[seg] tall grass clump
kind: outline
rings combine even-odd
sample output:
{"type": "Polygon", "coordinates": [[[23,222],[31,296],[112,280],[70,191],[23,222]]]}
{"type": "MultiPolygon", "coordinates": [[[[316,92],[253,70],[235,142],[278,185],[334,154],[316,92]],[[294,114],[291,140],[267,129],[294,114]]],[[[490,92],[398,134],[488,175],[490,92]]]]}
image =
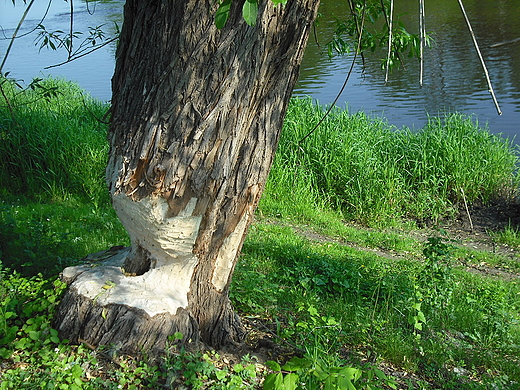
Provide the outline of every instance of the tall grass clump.
{"type": "Polygon", "coordinates": [[[482,128],[469,117],[459,114],[450,114],[443,119],[437,118],[430,118],[427,125],[417,133],[406,129],[400,132],[396,146],[396,153],[401,153],[404,157],[400,162],[400,170],[405,173],[405,186],[410,189],[411,201],[415,198],[418,202],[411,202],[410,212],[415,216],[428,217],[427,209],[432,208],[440,215],[443,210],[436,205],[437,199],[442,199],[447,206],[455,206],[465,201],[471,203],[478,201],[486,203],[500,199],[508,201],[514,196],[518,182],[516,171],[518,159],[511,142],[489,132],[488,128],[482,128]]]}
{"type": "Polygon", "coordinates": [[[513,194],[516,186],[516,169],[517,157],[510,142],[490,133],[468,118],[459,114],[448,115],[444,120],[432,118],[422,130],[397,129],[380,119],[373,119],[362,113],[350,114],[345,110],[335,109],[313,133],[306,137],[310,130],[324,116],[323,108],[313,104],[310,100],[294,99],[289,107],[278,151],[267,186],[267,193],[261,207],[267,211],[273,211],[271,207],[273,201],[294,203],[301,200],[306,203],[317,201],[331,205],[342,212],[347,218],[370,224],[388,223],[402,218],[435,219],[456,209],[462,201],[471,202],[479,201],[487,202],[513,194]]]}
{"type": "Polygon", "coordinates": [[[2,92],[0,99],[0,178],[3,190],[10,193],[44,197],[49,199],[66,197],[70,195],[85,197],[96,204],[108,200],[104,177],[108,148],[106,137],[106,126],[97,119],[103,117],[108,107],[86,95],[80,87],[64,80],[48,79],[41,81],[37,88],[22,90],[14,83],[4,78],[0,80],[2,92]],[[42,97],[42,91],[46,92],[42,97]]]}

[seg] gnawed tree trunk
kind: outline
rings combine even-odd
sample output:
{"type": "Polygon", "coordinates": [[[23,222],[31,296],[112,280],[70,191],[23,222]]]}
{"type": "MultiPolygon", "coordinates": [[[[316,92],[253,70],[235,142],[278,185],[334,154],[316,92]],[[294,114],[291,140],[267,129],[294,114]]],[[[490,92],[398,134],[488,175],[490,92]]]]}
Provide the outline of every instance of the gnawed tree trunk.
{"type": "Polygon", "coordinates": [[[261,0],[257,23],[251,28],[242,19],[243,0],[233,0],[228,22],[221,31],[215,27],[213,16],[217,5],[215,1],[175,0],[127,0],[113,83],[112,120],[109,137],[111,147],[107,176],[114,206],[131,239],[132,247],[119,251],[100,266],[68,269],[63,273],[71,283],[59,309],[55,323],[62,335],[73,341],[83,339],[94,345],[113,343],[125,352],[162,349],[168,335],[181,331],[186,340],[201,341],[216,348],[242,340],[244,334],[239,319],[233,311],[228,296],[229,285],[238,254],[264,187],[311,26],[315,18],[319,0],[289,0],[285,6],[274,6],[270,0],[261,0]]]}

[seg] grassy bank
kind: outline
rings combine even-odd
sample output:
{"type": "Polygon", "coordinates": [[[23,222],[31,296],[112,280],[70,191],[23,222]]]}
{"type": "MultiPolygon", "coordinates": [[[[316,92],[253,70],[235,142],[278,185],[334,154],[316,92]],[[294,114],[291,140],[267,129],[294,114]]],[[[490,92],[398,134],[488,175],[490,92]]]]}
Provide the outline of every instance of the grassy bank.
{"type": "Polygon", "coordinates": [[[84,96],[76,86],[53,81],[60,94],[38,101],[35,95],[18,95],[10,111],[0,100],[0,262],[0,389],[151,389],[164,388],[249,389],[261,387],[264,380],[275,388],[293,389],[291,382],[304,389],[343,388],[349,381],[357,389],[512,389],[520,387],[520,271],[516,225],[493,237],[494,251],[478,251],[437,233],[418,231],[413,221],[427,219],[433,221],[454,212],[463,201],[483,203],[499,198],[509,200],[516,188],[516,156],[510,145],[459,114],[442,121],[433,118],[422,131],[396,130],[379,120],[338,110],[312,135],[300,142],[324,112],[304,99],[292,101],[279,149],[257,217],[246,241],[234,276],[231,297],[250,332],[248,342],[254,347],[245,358],[215,353],[189,353],[172,347],[159,364],[151,365],[144,359],[114,355],[110,347],[74,346],[60,339],[51,326],[52,313],[65,287],[55,279],[62,267],[78,263],[83,256],[116,245],[128,245],[127,237],[110,206],[103,179],[107,151],[105,127],[92,116],[102,117],[108,108],[84,96]],[[502,256],[500,240],[509,235],[514,254],[502,256]],[[493,265],[501,274],[479,272],[467,265],[493,265]],[[261,364],[255,356],[276,362],[261,364]]]}
{"type": "Polygon", "coordinates": [[[414,132],[406,128],[396,129],[380,119],[372,119],[363,113],[350,114],[346,111],[337,109],[309,137],[305,137],[323,115],[324,111],[307,100],[293,100],[286,119],[284,130],[262,207],[270,213],[281,213],[301,213],[296,207],[307,204],[310,209],[317,203],[327,205],[342,212],[346,219],[381,226],[406,218],[437,220],[459,208],[465,199],[470,204],[479,201],[487,202],[500,198],[508,198],[514,195],[518,184],[516,174],[517,155],[512,151],[512,144],[482,128],[470,119],[459,114],[448,115],[445,119],[431,118],[423,129],[414,132]]]}
{"type": "Polygon", "coordinates": [[[48,80],[33,92],[23,93],[12,84],[1,80],[3,92],[9,97],[9,101],[0,103],[0,178],[2,190],[7,194],[20,194],[28,197],[59,201],[78,196],[83,201],[89,201],[95,205],[108,202],[104,181],[104,172],[107,160],[108,146],[106,139],[106,125],[99,121],[105,114],[108,107],[88,97],[77,85],[57,80],[48,80]],[[43,87],[45,91],[54,89],[55,93],[43,98],[40,91],[43,87]]]}

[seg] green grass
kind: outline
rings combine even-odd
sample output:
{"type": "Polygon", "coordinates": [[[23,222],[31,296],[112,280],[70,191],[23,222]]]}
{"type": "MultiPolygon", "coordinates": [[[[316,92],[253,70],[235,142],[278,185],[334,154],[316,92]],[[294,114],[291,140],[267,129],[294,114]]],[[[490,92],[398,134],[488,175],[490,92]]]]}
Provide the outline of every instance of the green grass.
{"type": "Polygon", "coordinates": [[[316,214],[316,206],[328,205],[344,215],[346,219],[381,226],[406,217],[435,220],[454,211],[466,200],[469,204],[479,200],[485,202],[514,195],[517,185],[516,168],[517,156],[510,142],[492,134],[468,118],[458,114],[450,114],[443,120],[432,117],[424,128],[415,132],[406,128],[396,129],[380,119],[372,119],[362,113],[350,114],[344,110],[335,109],[309,137],[304,138],[324,114],[324,110],[306,100],[293,100],[288,112],[278,151],[260,208],[271,215],[287,215],[316,214]]]}
{"type": "Polygon", "coordinates": [[[95,208],[90,202],[68,201],[45,203],[35,203],[28,199],[12,201],[0,201],[0,260],[10,268],[31,276],[41,273],[47,276],[55,276],[66,266],[74,264],[89,253],[94,253],[118,245],[129,245],[124,229],[116,217],[114,211],[109,204],[95,208]]]}
{"type": "Polygon", "coordinates": [[[474,275],[449,266],[450,262],[433,261],[430,265],[410,259],[390,260],[342,245],[325,242],[314,242],[304,239],[289,227],[257,224],[250,234],[243,250],[243,258],[237,269],[232,294],[238,308],[244,312],[274,319],[289,325],[277,336],[291,339],[297,345],[303,346],[309,356],[319,350],[320,357],[334,360],[332,364],[356,364],[356,356],[344,359],[360,346],[375,359],[381,359],[427,378],[443,388],[461,388],[464,379],[475,376],[488,381],[498,380],[502,374],[517,382],[520,378],[519,360],[520,354],[520,287],[518,282],[511,282],[474,275]],[[414,319],[418,312],[414,305],[421,302],[424,321],[420,330],[416,329],[414,319]],[[464,378],[458,378],[454,371],[457,367],[468,371],[464,378]],[[335,325],[327,336],[327,324],[332,318],[335,325]],[[443,384],[446,379],[450,385],[443,384]]]}
{"type": "MultiPolygon", "coordinates": [[[[102,178],[107,155],[106,128],[90,115],[102,116],[106,109],[69,84],[50,80],[48,85],[59,87],[60,95],[37,101],[37,95],[17,95],[13,114],[0,102],[0,238],[0,389],[143,389],[148,388],[257,389],[265,377],[268,383],[305,383],[309,390],[351,382],[357,389],[403,388],[416,389],[512,389],[520,385],[520,279],[467,272],[466,265],[488,264],[519,273],[518,259],[490,252],[478,251],[436,236],[425,242],[413,235],[414,224],[401,219],[408,217],[433,219],[449,214],[462,200],[462,188],[467,202],[488,202],[497,197],[510,197],[516,185],[516,157],[509,144],[459,115],[450,116],[443,122],[433,118],[422,131],[395,130],[381,121],[336,109],[323,126],[298,146],[298,142],[324,111],[304,100],[292,101],[280,146],[255,223],[250,230],[237,265],[230,294],[235,307],[242,317],[264,325],[251,333],[267,332],[277,344],[294,352],[296,356],[282,356],[268,368],[248,356],[232,362],[215,352],[193,353],[170,347],[163,360],[151,365],[145,358],[111,355],[110,346],[93,350],[86,345],[74,346],[59,338],[52,328],[52,315],[65,286],[55,280],[62,267],[78,263],[86,254],[129,242],[111,207],[102,178]],[[408,373],[404,380],[382,372],[383,366],[408,373]]],[[[514,246],[518,230],[512,226],[495,240],[514,246]]]]}
{"type": "Polygon", "coordinates": [[[76,85],[62,80],[48,79],[40,84],[46,89],[56,89],[57,95],[42,99],[38,88],[22,94],[12,83],[0,80],[2,89],[9,98],[9,105],[15,108],[13,114],[9,111],[7,103],[0,103],[0,179],[3,191],[12,194],[20,194],[60,201],[75,196],[86,198],[95,206],[108,201],[108,195],[104,181],[104,171],[107,161],[108,145],[106,139],[106,125],[97,120],[104,116],[108,107],[93,100],[76,85]]]}
{"type": "Polygon", "coordinates": [[[496,232],[493,234],[495,241],[504,244],[512,246],[510,247],[519,248],[520,246],[520,232],[518,227],[512,226],[510,222],[509,225],[505,227],[502,231],[496,232]]]}

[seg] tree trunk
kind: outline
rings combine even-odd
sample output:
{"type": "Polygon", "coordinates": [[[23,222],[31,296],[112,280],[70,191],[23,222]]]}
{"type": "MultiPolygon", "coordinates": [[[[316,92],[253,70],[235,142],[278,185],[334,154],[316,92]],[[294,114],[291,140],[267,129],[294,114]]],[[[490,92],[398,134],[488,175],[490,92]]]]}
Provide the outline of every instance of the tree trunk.
{"type": "Polygon", "coordinates": [[[73,341],[83,339],[94,345],[113,343],[125,352],[163,349],[167,336],[180,331],[186,340],[201,341],[215,348],[242,340],[244,335],[239,319],[233,311],[228,296],[229,285],[238,254],[265,184],[311,26],[316,16],[319,0],[289,0],[285,6],[274,6],[271,0],[260,0],[256,26],[249,27],[242,18],[243,0],[233,0],[227,25],[219,31],[215,26],[214,17],[217,5],[213,0],[127,0],[112,87],[113,91],[111,124],[109,138],[111,148],[107,172],[107,180],[117,214],[130,236],[132,247],[119,251],[98,267],[76,267],[63,272],[71,284],[56,316],[56,324],[62,335],[73,341]]]}

